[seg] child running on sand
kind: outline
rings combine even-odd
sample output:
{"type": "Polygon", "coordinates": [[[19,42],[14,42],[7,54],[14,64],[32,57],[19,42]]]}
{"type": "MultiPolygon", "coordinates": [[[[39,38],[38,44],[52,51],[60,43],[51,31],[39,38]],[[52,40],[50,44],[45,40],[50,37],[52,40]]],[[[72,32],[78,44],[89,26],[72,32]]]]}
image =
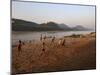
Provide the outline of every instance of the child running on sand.
{"type": "Polygon", "coordinates": [[[21,52],[22,48],[22,42],[23,41],[19,40],[18,48],[18,52],[21,52]]]}
{"type": "Polygon", "coordinates": [[[53,37],[51,41],[53,43],[54,43],[55,37],[53,37]]]}
{"type": "Polygon", "coordinates": [[[62,42],[62,39],[59,39],[58,44],[60,46],[62,42]]]}
{"type": "MultiPolygon", "coordinates": [[[[46,43],[45,45],[46,36],[45,34],[44,39],[43,37],[41,41],[42,43],[42,51],[41,56],[45,51],[45,47],[46,43]]],[[[40,36],[40,38],[41,38],[41,37],[40,36]]]]}
{"type": "Polygon", "coordinates": [[[42,45],[42,50],[44,53],[45,49],[45,42],[43,40],[42,45]]]}
{"type": "Polygon", "coordinates": [[[66,42],[64,38],[62,41],[62,46],[65,46],[65,42],[66,42]]]}
{"type": "Polygon", "coordinates": [[[42,41],[42,35],[41,33],[40,41],[42,41]]]}
{"type": "Polygon", "coordinates": [[[45,51],[45,43],[46,42],[42,41],[42,53],[39,55],[43,55],[43,54],[45,51]]]}
{"type": "Polygon", "coordinates": [[[66,39],[65,41],[64,37],[62,40],[61,38],[58,42],[58,45],[61,46],[65,46],[66,39]]]}

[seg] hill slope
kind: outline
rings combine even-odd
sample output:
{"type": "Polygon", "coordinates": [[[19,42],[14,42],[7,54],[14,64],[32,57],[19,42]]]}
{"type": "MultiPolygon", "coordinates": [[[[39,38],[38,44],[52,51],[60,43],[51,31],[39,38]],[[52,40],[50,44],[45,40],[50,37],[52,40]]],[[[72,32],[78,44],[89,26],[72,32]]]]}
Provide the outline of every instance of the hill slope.
{"type": "Polygon", "coordinates": [[[15,31],[59,31],[57,30],[66,31],[79,30],[89,30],[87,29],[86,28],[79,25],[75,27],[72,28],[64,24],[58,24],[54,22],[50,22],[46,23],[38,24],[34,22],[25,21],[25,20],[16,19],[12,19],[12,30],[15,31]]]}

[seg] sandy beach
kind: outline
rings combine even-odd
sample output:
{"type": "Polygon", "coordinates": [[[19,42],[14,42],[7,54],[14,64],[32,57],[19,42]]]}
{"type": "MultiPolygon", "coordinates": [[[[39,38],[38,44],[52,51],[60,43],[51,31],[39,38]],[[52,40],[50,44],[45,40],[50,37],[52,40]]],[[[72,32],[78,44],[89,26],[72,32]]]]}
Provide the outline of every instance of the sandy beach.
{"type": "Polygon", "coordinates": [[[55,39],[53,43],[52,43],[50,38],[46,39],[45,42],[45,51],[42,51],[42,42],[40,41],[33,41],[25,43],[26,44],[22,46],[22,48],[21,52],[18,52],[18,50],[16,46],[14,47],[12,47],[12,72],[13,74],[28,73],[46,72],[61,71],[80,70],[95,69],[96,67],[96,39],[94,34],[87,34],[83,37],[84,36],[80,37],[65,37],[66,43],[65,41],[65,46],[62,46],[58,44],[59,39],[55,39]]]}

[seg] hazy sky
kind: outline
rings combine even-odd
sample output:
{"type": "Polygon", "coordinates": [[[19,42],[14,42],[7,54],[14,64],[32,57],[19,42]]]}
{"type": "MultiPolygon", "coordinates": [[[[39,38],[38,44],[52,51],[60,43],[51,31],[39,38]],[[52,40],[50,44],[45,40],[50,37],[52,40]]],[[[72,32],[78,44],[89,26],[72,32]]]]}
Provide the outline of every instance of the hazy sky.
{"type": "Polygon", "coordinates": [[[85,27],[91,28],[95,28],[95,6],[85,6],[75,5],[55,4],[42,3],[28,2],[21,2],[13,1],[12,4],[12,17],[14,18],[26,20],[38,23],[40,24],[41,23],[45,23],[51,21],[56,22],[60,24],[61,23],[63,23],[70,26],[71,27],[77,25],[83,25],[85,27]]]}

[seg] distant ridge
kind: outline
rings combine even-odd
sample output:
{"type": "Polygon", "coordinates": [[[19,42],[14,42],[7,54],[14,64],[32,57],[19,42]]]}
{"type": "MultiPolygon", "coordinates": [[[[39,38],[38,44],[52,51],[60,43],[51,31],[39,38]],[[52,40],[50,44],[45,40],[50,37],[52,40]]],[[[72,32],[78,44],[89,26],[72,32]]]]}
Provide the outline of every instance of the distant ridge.
{"type": "Polygon", "coordinates": [[[67,25],[63,24],[59,24],[59,27],[65,30],[73,30],[67,25]]]}
{"type": "Polygon", "coordinates": [[[89,29],[88,29],[80,25],[78,25],[74,27],[72,27],[72,28],[67,25],[63,24],[58,24],[54,22],[50,22],[46,23],[38,24],[34,22],[31,22],[19,19],[14,19],[13,17],[12,22],[12,30],[15,31],[73,31],[71,30],[76,31],[81,30],[79,31],[86,30],[91,30],[89,29]]]}
{"type": "Polygon", "coordinates": [[[74,29],[77,30],[90,30],[80,25],[76,25],[78,26],[73,27],[73,31],[74,29]]]}

